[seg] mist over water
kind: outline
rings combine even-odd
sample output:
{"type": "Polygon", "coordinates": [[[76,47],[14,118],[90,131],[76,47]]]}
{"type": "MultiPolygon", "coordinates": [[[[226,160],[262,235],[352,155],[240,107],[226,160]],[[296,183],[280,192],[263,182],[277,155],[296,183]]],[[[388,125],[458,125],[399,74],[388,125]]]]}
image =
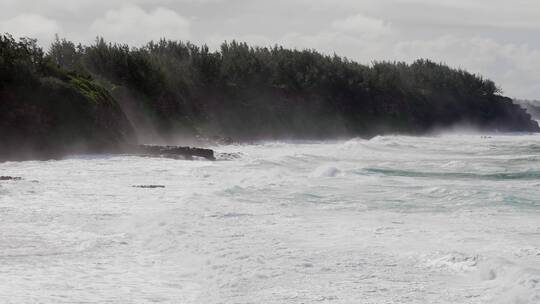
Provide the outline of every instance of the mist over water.
{"type": "Polygon", "coordinates": [[[171,303],[540,303],[540,136],[523,134],[449,134],[429,137],[382,136],[367,140],[359,139],[318,142],[273,142],[215,147],[219,160],[215,162],[116,156],[79,156],[60,161],[5,162],[0,164],[0,175],[21,176],[23,181],[0,181],[0,302],[171,303]],[[164,187],[136,188],[142,185],[158,185],[164,187]]]}
{"type": "Polygon", "coordinates": [[[540,101],[538,100],[514,100],[514,101],[527,111],[536,122],[540,123],[540,101]]]}

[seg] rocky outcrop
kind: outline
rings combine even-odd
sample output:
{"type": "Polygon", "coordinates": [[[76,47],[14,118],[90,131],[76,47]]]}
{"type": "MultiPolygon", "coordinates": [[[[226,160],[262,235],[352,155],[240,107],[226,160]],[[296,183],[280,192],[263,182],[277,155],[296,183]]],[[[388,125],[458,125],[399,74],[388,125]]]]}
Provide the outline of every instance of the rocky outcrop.
{"type": "Polygon", "coordinates": [[[150,189],[165,188],[165,186],[163,185],[135,185],[131,187],[133,187],[133,188],[150,189]]]}
{"type": "Polygon", "coordinates": [[[0,176],[0,181],[19,181],[23,179],[21,177],[5,176],[0,176]]]}
{"type": "Polygon", "coordinates": [[[39,79],[31,88],[25,85],[14,85],[0,89],[0,141],[2,145],[0,149],[0,159],[7,160],[46,159],[57,158],[70,153],[83,153],[104,151],[118,145],[129,144],[133,142],[133,131],[125,116],[116,102],[108,92],[92,81],[81,77],[70,76],[65,79],[49,77],[39,79]]]}
{"type": "Polygon", "coordinates": [[[135,145],[137,146],[128,146],[125,151],[130,154],[133,154],[143,156],[164,157],[171,158],[178,158],[191,160],[196,158],[200,158],[208,160],[215,160],[214,150],[208,149],[191,147],[169,146],[135,145]]]}
{"type": "Polygon", "coordinates": [[[96,152],[109,149],[114,146],[133,143],[133,131],[123,112],[111,94],[88,75],[64,70],[51,63],[33,39],[21,39],[17,41],[10,36],[0,34],[0,160],[50,159],[73,153],[96,152]]]}

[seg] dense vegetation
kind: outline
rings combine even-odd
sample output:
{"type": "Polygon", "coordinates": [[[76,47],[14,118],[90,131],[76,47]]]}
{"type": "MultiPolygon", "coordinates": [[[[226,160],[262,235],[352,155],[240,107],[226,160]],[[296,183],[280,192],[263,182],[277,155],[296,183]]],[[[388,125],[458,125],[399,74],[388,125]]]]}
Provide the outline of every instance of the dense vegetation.
{"type": "Polygon", "coordinates": [[[24,133],[39,134],[39,145],[82,139],[103,144],[110,141],[129,140],[129,130],[122,113],[126,114],[141,139],[146,141],[169,140],[177,137],[231,137],[237,140],[284,138],[324,138],[340,136],[368,136],[384,132],[421,133],[458,124],[467,124],[481,129],[511,131],[538,131],[538,125],[519,107],[503,96],[493,82],[476,75],[425,60],[418,60],[412,64],[381,62],[366,66],[335,55],[327,56],[312,50],[292,50],[279,47],[253,47],[237,42],[224,43],[219,50],[211,51],[208,47],[175,41],[162,40],[137,48],[106,42],[100,38],[90,46],[77,45],[64,39],[56,39],[46,55],[30,38],[17,41],[6,35],[1,38],[0,52],[0,137],[24,133]]]}
{"type": "Polygon", "coordinates": [[[17,42],[9,35],[0,36],[0,158],[7,159],[19,158],[50,157],[69,152],[105,149],[114,144],[126,142],[133,136],[129,123],[117,103],[108,92],[90,78],[67,72],[53,64],[32,39],[22,39],[17,42]]]}

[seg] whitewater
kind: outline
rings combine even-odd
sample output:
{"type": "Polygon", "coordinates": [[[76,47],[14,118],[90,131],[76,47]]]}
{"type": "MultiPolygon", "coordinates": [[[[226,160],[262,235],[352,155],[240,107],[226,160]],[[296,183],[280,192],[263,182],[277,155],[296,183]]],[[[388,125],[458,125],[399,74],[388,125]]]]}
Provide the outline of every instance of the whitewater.
{"type": "Polygon", "coordinates": [[[22,180],[0,181],[0,303],[477,303],[540,303],[540,135],[516,134],[448,134],[422,137],[393,136],[322,142],[273,142],[212,147],[218,152],[218,161],[195,161],[127,156],[75,156],[62,160],[0,163],[0,175],[20,176],[22,180]]]}

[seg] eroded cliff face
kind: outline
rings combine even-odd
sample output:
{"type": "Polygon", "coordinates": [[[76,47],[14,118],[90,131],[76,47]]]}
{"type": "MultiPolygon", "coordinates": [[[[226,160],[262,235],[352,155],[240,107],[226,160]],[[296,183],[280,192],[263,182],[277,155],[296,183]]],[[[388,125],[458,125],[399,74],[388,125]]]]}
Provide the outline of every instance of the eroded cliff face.
{"type": "Polygon", "coordinates": [[[0,89],[0,158],[4,160],[16,160],[42,158],[55,158],[71,153],[79,153],[96,152],[112,149],[120,145],[132,143],[134,134],[130,124],[116,102],[107,91],[97,85],[90,80],[75,76],[70,76],[63,79],[52,77],[44,77],[36,81],[20,84],[11,84],[0,89]]]}
{"type": "Polygon", "coordinates": [[[56,65],[47,57],[34,39],[23,38],[16,40],[8,34],[0,35],[0,160],[16,160],[59,157],[66,154],[99,151],[130,143],[133,137],[133,131],[123,112],[109,92],[95,82],[90,76],[64,69],[56,65]]]}

